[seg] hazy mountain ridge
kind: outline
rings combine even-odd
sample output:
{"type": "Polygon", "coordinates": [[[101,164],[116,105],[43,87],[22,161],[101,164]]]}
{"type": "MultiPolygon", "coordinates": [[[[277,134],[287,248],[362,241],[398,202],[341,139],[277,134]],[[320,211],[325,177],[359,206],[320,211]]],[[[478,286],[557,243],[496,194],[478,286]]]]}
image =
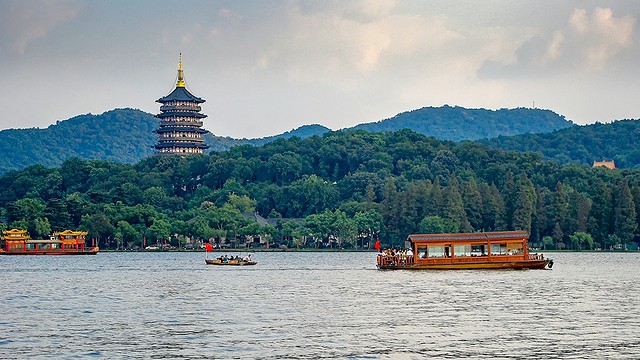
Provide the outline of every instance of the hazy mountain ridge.
{"type": "Polygon", "coordinates": [[[502,135],[506,136],[527,133],[545,133],[573,126],[572,122],[549,110],[524,108],[491,110],[485,109],[469,109],[456,106],[452,107],[446,105],[442,107],[426,107],[401,113],[391,118],[376,122],[361,124],[351,128],[377,132],[393,132],[407,127],[419,133],[435,137],[439,139],[456,141],[467,140],[473,140],[496,137],[502,135]]]}
{"type": "MultiPolygon", "coordinates": [[[[115,109],[98,115],[86,114],[62,121],[43,129],[12,129],[0,131],[0,173],[23,168],[35,164],[39,164],[49,167],[60,165],[63,161],[75,157],[127,163],[134,163],[153,154],[157,135],[152,132],[158,125],[158,120],[151,114],[136,109],[115,109]]],[[[548,110],[528,109],[503,109],[499,110],[471,109],[445,106],[440,108],[429,107],[401,113],[391,118],[372,123],[358,125],[352,128],[378,132],[387,132],[407,128],[426,135],[446,140],[469,140],[506,134],[529,132],[548,132],[573,125],[563,117],[548,110]]],[[[248,144],[259,146],[280,138],[300,137],[304,138],[323,134],[332,130],[324,126],[316,124],[303,126],[278,135],[255,139],[238,139],[205,134],[206,143],[211,146],[210,151],[224,151],[234,146],[248,144]]]]}

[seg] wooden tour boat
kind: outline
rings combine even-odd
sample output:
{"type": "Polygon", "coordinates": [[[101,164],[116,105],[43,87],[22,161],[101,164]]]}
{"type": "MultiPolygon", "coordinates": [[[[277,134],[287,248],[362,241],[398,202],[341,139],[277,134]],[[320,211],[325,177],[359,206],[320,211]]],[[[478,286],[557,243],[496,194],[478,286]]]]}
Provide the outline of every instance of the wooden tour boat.
{"type": "Polygon", "coordinates": [[[236,260],[226,260],[226,261],[218,259],[205,259],[206,264],[211,265],[221,265],[226,266],[224,265],[233,266],[240,266],[255,265],[258,263],[254,261],[236,260]]]}
{"type": "Polygon", "coordinates": [[[505,232],[466,233],[456,234],[414,234],[409,236],[405,243],[405,251],[392,255],[379,253],[376,266],[380,269],[402,269],[419,270],[432,269],[436,270],[465,269],[551,269],[553,265],[553,260],[546,258],[541,254],[530,254],[528,247],[528,234],[524,231],[509,231],[505,232]]]}
{"type": "Polygon", "coordinates": [[[88,232],[66,230],[62,232],[56,232],[48,239],[37,240],[31,239],[26,230],[13,229],[3,231],[2,239],[5,245],[0,248],[0,255],[96,255],[99,251],[98,246],[85,247],[85,238],[88,232]]]}

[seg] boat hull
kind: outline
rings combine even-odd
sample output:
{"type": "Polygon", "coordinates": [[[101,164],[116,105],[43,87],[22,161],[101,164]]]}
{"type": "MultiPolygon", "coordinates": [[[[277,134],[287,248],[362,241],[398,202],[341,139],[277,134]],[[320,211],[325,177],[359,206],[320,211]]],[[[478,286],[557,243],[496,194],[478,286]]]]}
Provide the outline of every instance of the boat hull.
{"type": "Polygon", "coordinates": [[[205,259],[205,263],[209,265],[230,266],[248,266],[255,265],[258,263],[254,261],[230,260],[225,262],[224,262],[217,259],[205,259]]]}
{"type": "Polygon", "coordinates": [[[450,263],[411,264],[390,264],[378,265],[378,269],[391,270],[396,270],[400,269],[407,270],[458,270],[481,269],[540,269],[551,268],[552,263],[545,259],[546,260],[527,260],[515,261],[493,262],[480,262],[450,263]]]}

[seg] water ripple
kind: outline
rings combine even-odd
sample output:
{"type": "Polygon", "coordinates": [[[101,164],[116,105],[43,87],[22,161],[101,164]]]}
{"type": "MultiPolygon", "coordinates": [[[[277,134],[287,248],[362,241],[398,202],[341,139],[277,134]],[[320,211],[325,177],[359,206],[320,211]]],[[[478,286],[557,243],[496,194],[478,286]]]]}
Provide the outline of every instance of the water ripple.
{"type": "Polygon", "coordinates": [[[95,257],[0,257],[0,270],[7,274],[0,286],[0,302],[3,309],[0,330],[0,358],[70,359],[83,358],[125,359],[241,359],[422,359],[428,357],[443,359],[511,359],[534,358],[569,359],[640,359],[640,290],[636,284],[640,254],[554,253],[556,265],[552,271],[440,271],[424,272],[375,270],[375,253],[254,253],[259,263],[256,267],[234,268],[206,266],[199,253],[102,253],[95,257]]]}

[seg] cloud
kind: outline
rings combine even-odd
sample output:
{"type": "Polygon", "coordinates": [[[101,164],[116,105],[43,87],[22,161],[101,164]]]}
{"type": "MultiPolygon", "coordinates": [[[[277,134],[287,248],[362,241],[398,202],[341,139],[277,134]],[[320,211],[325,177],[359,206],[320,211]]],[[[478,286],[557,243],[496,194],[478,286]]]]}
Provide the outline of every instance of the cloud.
{"type": "Polygon", "coordinates": [[[534,73],[538,76],[542,73],[553,75],[564,71],[580,69],[590,72],[601,71],[619,54],[632,46],[635,18],[629,15],[616,17],[610,8],[595,8],[591,14],[585,9],[574,9],[567,22],[565,27],[547,32],[540,30],[538,34],[524,41],[515,53],[515,60],[487,60],[478,73],[483,76],[494,77],[528,76],[534,73]]]}
{"type": "Polygon", "coordinates": [[[395,1],[363,1],[356,3],[349,3],[343,6],[331,6],[321,9],[303,9],[295,3],[289,8],[288,19],[292,28],[290,37],[284,41],[284,51],[299,64],[310,62],[326,71],[355,71],[361,73],[368,73],[376,71],[384,60],[389,57],[404,58],[420,53],[434,51],[445,44],[461,39],[462,35],[451,29],[445,16],[394,13],[395,1]],[[316,59],[309,61],[308,56],[312,56],[316,59]]]}
{"type": "Polygon", "coordinates": [[[26,1],[15,0],[6,2],[1,5],[0,26],[1,33],[0,38],[0,48],[10,49],[13,53],[24,54],[30,43],[34,40],[45,37],[58,26],[71,20],[77,16],[79,9],[75,2],[69,1],[41,0],[26,1]]]}
{"type": "Polygon", "coordinates": [[[583,9],[576,9],[572,15],[570,20],[571,28],[575,34],[574,41],[581,46],[581,51],[587,61],[586,65],[592,69],[601,69],[605,67],[608,61],[622,50],[631,46],[633,30],[635,19],[629,15],[619,18],[615,18],[611,9],[607,8],[596,8],[591,16],[583,9]]]}

